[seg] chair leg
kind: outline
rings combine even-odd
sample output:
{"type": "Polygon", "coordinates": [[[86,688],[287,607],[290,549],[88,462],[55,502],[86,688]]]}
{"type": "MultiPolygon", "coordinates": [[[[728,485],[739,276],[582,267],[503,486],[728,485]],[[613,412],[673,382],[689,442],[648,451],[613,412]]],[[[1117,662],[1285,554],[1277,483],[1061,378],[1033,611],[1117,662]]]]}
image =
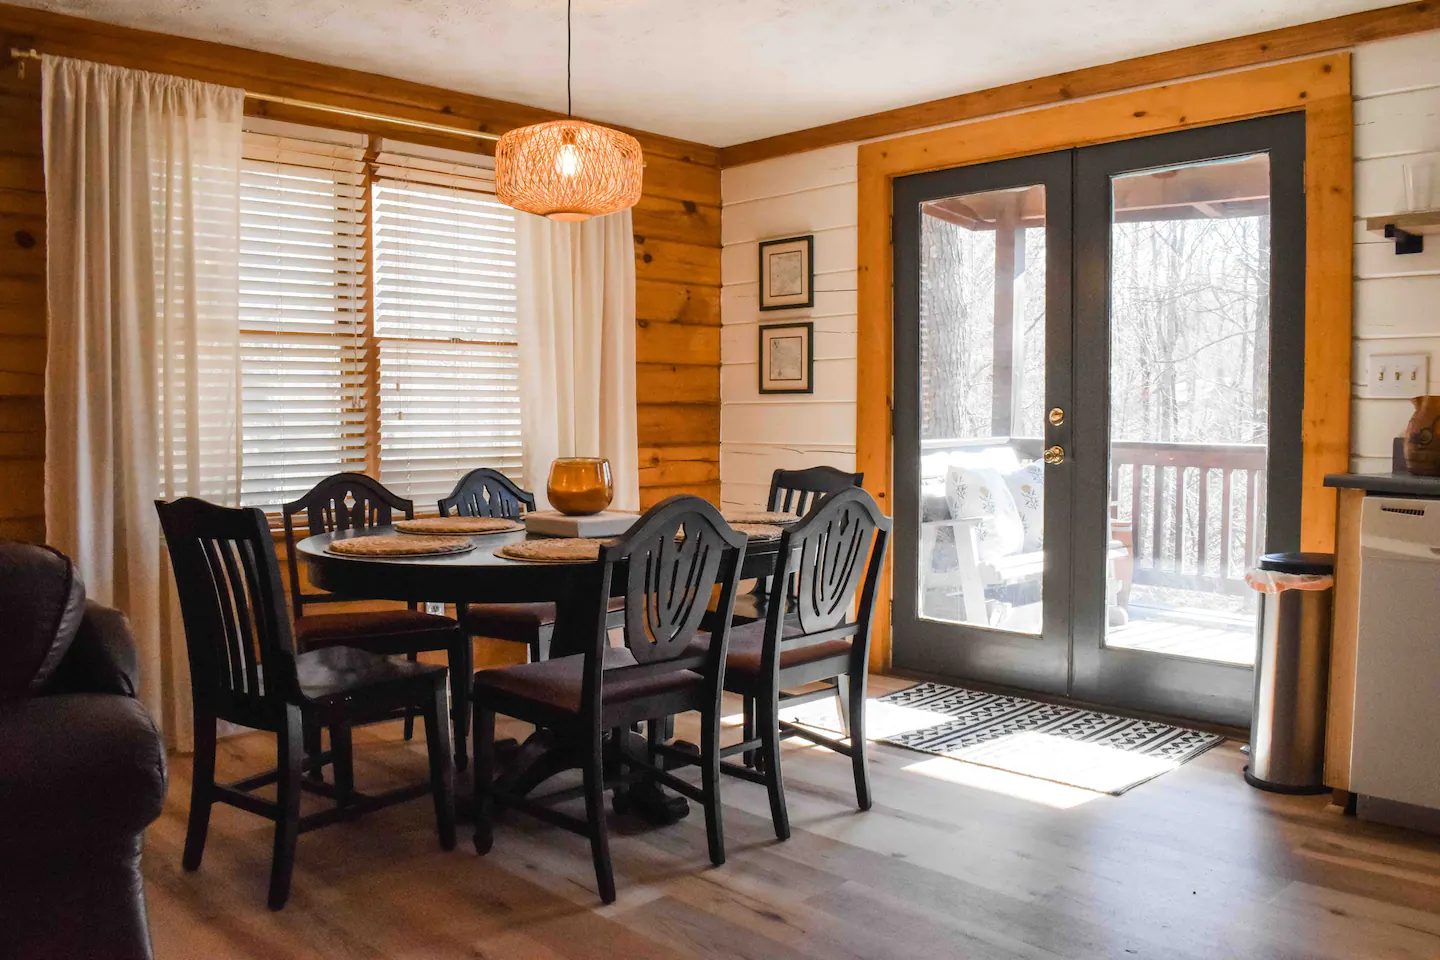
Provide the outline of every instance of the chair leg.
{"type": "Polygon", "coordinates": [[[298,836],[303,751],[301,718],[299,708],[291,706],[286,708],[286,719],[277,732],[277,757],[279,773],[277,788],[277,813],[268,904],[271,910],[280,910],[286,905],[290,892],[296,844],[298,836]]]}
{"type": "Polygon", "coordinates": [[[470,702],[474,673],[474,656],[472,640],[468,633],[462,632],[460,640],[449,653],[450,716],[454,734],[454,757],[456,770],[464,771],[468,764],[467,738],[469,733],[471,708],[470,702]]]}
{"type": "Polygon", "coordinates": [[[835,679],[840,721],[843,734],[847,737],[851,736],[851,726],[852,722],[851,709],[850,681],[848,675],[841,675],[835,679]]]}
{"type": "MultiPolygon", "coordinates": [[[[413,740],[416,710],[412,707],[406,709],[404,717],[403,734],[404,741],[409,741],[413,740]]],[[[418,653],[415,651],[410,651],[407,655],[407,660],[412,663],[418,662],[418,653]]]]}
{"type": "Polygon", "coordinates": [[[529,645],[531,663],[549,660],[554,628],[553,625],[541,625],[529,645]]]}
{"type": "Polygon", "coordinates": [[[322,726],[312,718],[306,717],[303,722],[303,731],[304,749],[307,761],[306,766],[306,776],[315,781],[324,781],[323,764],[318,759],[323,752],[322,735],[322,726]]]}
{"type": "Polygon", "coordinates": [[[476,830],[473,842],[478,855],[489,853],[493,845],[494,798],[493,794],[494,774],[495,712],[480,706],[473,711],[473,737],[474,763],[472,767],[473,787],[472,792],[476,830]]]}
{"type": "Polygon", "coordinates": [[[196,871],[201,863],[208,833],[208,828],[214,793],[217,730],[215,717],[196,715],[194,719],[194,754],[190,810],[182,863],[186,871],[196,871]]]}
{"type": "MultiPolygon", "coordinates": [[[[746,695],[743,699],[743,716],[742,739],[747,742],[756,738],[755,698],[746,695]]],[[[742,757],[743,766],[754,769],[756,765],[756,750],[748,750],[743,752],[742,757]]]]}
{"type": "Polygon", "coordinates": [[[435,681],[432,698],[423,711],[430,771],[431,787],[441,848],[446,851],[453,850],[456,844],[454,788],[454,769],[452,765],[445,683],[443,679],[435,681]]]}
{"type": "Polygon", "coordinates": [[[770,695],[758,700],[758,721],[762,743],[762,755],[775,833],[778,839],[783,841],[790,838],[790,830],[780,760],[780,743],[777,696],[773,691],[770,695]]]}
{"type": "Polygon", "coordinates": [[[602,741],[600,733],[597,729],[592,736],[584,764],[584,789],[592,855],[600,896],[604,903],[613,903],[616,899],[615,883],[608,845],[608,837],[604,801],[605,785],[603,763],[602,741]]]}
{"type": "Polygon", "coordinates": [[[351,729],[348,725],[337,723],[329,726],[332,756],[334,784],[337,804],[346,805],[352,801],[354,796],[353,752],[351,729]]]}
{"type": "Polygon", "coordinates": [[[704,726],[701,739],[701,786],[703,791],[708,845],[710,858],[713,865],[721,867],[726,861],[720,793],[720,712],[717,693],[717,703],[703,714],[704,726]]]}
{"type": "Polygon", "coordinates": [[[865,721],[867,674],[863,672],[845,678],[848,698],[850,750],[858,805],[861,810],[869,810],[872,805],[871,788],[868,767],[865,721]]]}

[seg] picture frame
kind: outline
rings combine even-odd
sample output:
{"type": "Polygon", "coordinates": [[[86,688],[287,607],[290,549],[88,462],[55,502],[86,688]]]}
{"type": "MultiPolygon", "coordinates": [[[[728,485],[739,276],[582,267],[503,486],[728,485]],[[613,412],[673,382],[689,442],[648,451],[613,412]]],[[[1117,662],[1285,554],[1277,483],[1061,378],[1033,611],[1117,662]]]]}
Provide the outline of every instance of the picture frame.
{"type": "Polygon", "coordinates": [[[761,325],[758,334],[759,358],[759,377],[758,390],[760,394],[814,394],[813,322],[801,322],[761,325]]]}
{"type": "Polygon", "coordinates": [[[759,242],[759,310],[765,311],[814,307],[813,234],[765,241],[759,242]]]}

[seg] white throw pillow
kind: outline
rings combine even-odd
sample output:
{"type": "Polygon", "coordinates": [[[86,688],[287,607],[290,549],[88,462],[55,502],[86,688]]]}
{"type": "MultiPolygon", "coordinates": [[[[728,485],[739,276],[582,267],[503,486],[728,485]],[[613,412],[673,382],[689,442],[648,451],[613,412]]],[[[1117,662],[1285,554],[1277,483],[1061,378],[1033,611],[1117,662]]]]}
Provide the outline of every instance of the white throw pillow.
{"type": "Polygon", "coordinates": [[[1038,460],[1026,463],[1005,475],[1005,480],[1016,506],[1024,531],[1023,552],[1042,551],[1044,543],[1044,463],[1038,460]]]}
{"type": "Polygon", "coordinates": [[[979,517],[983,519],[977,526],[977,542],[980,561],[990,561],[1021,551],[1025,537],[1025,531],[1016,505],[1004,476],[996,469],[985,467],[966,467],[951,465],[946,472],[946,498],[951,518],[979,517]]]}

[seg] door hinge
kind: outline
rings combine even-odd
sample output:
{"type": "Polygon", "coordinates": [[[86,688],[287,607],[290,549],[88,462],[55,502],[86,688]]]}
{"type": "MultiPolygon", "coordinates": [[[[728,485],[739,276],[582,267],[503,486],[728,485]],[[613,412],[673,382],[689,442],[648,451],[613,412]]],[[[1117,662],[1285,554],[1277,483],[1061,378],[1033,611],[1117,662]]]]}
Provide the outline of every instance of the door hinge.
{"type": "Polygon", "coordinates": [[[890,221],[890,243],[893,248],[896,242],[896,236],[895,219],[892,214],[889,219],[890,221]]]}

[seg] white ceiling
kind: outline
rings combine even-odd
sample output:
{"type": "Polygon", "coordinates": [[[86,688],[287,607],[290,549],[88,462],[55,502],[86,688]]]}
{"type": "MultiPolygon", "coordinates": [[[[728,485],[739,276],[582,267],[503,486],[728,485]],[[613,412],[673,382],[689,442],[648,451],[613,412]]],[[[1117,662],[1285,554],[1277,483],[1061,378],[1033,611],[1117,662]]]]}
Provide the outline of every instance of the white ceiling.
{"type": "MultiPolygon", "coordinates": [[[[1388,5],[1395,0],[773,0],[574,0],[576,114],[715,145],[726,145],[964,92],[1149,53],[1388,5]]],[[[551,109],[565,109],[565,0],[7,0],[21,5],[328,63],[551,109]]]]}

